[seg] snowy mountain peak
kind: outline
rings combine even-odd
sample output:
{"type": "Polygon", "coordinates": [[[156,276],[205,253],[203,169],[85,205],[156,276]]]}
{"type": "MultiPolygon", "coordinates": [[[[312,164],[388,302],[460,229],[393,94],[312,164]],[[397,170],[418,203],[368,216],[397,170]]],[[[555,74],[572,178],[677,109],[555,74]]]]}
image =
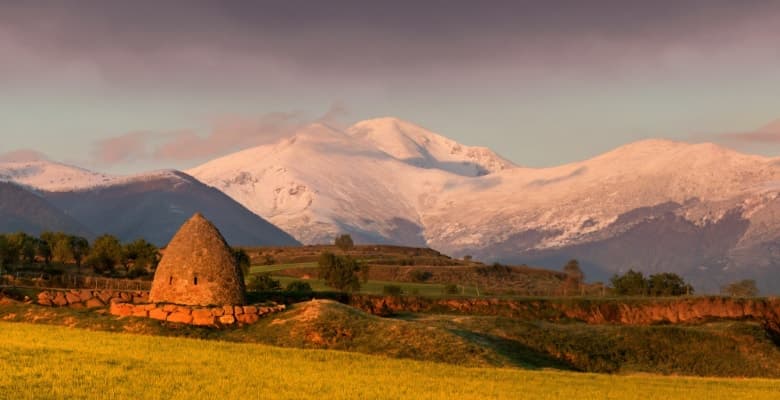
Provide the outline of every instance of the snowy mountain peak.
{"type": "Polygon", "coordinates": [[[440,169],[460,175],[469,176],[480,176],[515,167],[513,163],[501,157],[487,148],[466,146],[414,124],[394,117],[385,117],[358,122],[346,130],[348,133],[357,139],[376,148],[397,159],[418,167],[430,169],[440,169]]]}
{"type": "Polygon", "coordinates": [[[109,175],[93,172],[80,168],[47,160],[35,160],[33,161],[22,161],[0,162],[0,181],[12,182],[46,191],[69,191],[104,184],[115,178],[109,175]]]}

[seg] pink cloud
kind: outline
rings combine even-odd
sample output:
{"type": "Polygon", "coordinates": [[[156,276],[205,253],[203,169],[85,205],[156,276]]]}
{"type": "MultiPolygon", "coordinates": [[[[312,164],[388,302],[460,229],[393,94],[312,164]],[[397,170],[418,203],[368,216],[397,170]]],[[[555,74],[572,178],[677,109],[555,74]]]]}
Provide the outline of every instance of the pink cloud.
{"type": "Polygon", "coordinates": [[[0,155],[0,162],[19,162],[42,161],[46,161],[50,159],[43,153],[30,149],[21,149],[1,154],[0,155]]]}
{"type": "Polygon", "coordinates": [[[750,144],[775,144],[780,143],[780,118],[767,125],[755,131],[743,132],[738,132],[726,133],[718,136],[722,139],[733,143],[750,144]]]}
{"type": "Polygon", "coordinates": [[[338,126],[342,117],[348,113],[344,104],[336,103],[320,118],[305,118],[301,112],[280,112],[270,113],[254,118],[235,116],[228,116],[220,118],[214,122],[206,134],[200,134],[197,130],[189,129],[165,132],[136,131],[127,133],[112,138],[96,141],[93,154],[97,163],[107,166],[142,160],[170,162],[200,161],[243,149],[268,143],[293,134],[302,127],[313,122],[321,122],[338,126]]]}
{"type": "Polygon", "coordinates": [[[97,162],[103,165],[111,165],[148,158],[149,154],[148,149],[148,144],[154,133],[145,131],[135,131],[126,133],[119,136],[97,141],[94,148],[93,153],[97,162]]]}

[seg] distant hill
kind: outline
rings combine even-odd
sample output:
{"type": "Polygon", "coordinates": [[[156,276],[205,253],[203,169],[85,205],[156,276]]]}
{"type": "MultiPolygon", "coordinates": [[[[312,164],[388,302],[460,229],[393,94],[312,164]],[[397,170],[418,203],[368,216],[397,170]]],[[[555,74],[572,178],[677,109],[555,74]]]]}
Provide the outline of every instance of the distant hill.
{"type": "Polygon", "coordinates": [[[126,241],[142,237],[160,246],[166,245],[181,225],[196,212],[200,212],[216,225],[231,245],[252,246],[264,245],[291,246],[299,244],[294,238],[237,203],[216,189],[207,186],[179,171],[162,171],[112,181],[110,184],[72,191],[44,192],[45,198],[53,204],[85,225],[94,233],[110,233],[126,241]]]}
{"type": "Polygon", "coordinates": [[[38,235],[45,230],[54,230],[65,231],[75,234],[89,236],[90,232],[85,226],[50,203],[43,197],[21,186],[12,183],[0,182],[0,233],[10,233],[22,231],[31,234],[38,235]]]}

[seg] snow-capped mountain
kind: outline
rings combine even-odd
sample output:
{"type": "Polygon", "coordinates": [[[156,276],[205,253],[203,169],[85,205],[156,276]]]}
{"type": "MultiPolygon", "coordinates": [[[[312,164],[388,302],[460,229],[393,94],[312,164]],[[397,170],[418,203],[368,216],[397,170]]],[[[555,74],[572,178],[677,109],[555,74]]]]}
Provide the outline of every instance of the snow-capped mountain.
{"type": "Polygon", "coordinates": [[[41,190],[56,191],[64,191],[75,190],[110,183],[114,177],[106,174],[97,173],[80,168],[64,164],[41,159],[33,159],[28,161],[23,160],[5,161],[0,161],[0,181],[11,182],[41,190]]]}
{"type": "Polygon", "coordinates": [[[379,118],[360,122],[346,129],[350,135],[395,158],[417,167],[431,169],[439,169],[465,176],[480,176],[516,167],[513,163],[504,159],[489,149],[482,147],[469,147],[413,124],[396,118],[379,118]]]}
{"type": "Polygon", "coordinates": [[[196,212],[202,212],[220,228],[228,241],[235,245],[297,245],[295,239],[219,191],[179,171],[165,170],[127,176],[110,176],[40,158],[32,160],[15,159],[0,163],[0,232],[26,231],[35,235],[45,230],[61,230],[90,237],[103,233],[111,233],[126,241],[143,238],[161,246],[166,245],[179,226],[196,212]]]}
{"type": "Polygon", "coordinates": [[[45,199],[94,231],[105,229],[127,236],[149,236],[164,242],[167,225],[176,225],[177,215],[209,207],[214,213],[231,210],[220,222],[240,243],[291,243],[292,239],[266,230],[258,214],[304,243],[330,243],[337,234],[347,232],[359,242],[429,246],[456,256],[468,254],[485,261],[522,262],[558,269],[568,258],[578,258],[590,280],[607,279],[611,274],[632,268],[648,272],[676,271],[692,281],[699,290],[716,291],[720,285],[742,278],[756,278],[762,290],[780,291],[780,159],[748,155],[709,143],[694,144],[660,140],[647,140],[629,144],[591,159],[550,168],[518,167],[487,149],[467,146],[394,117],[362,121],[344,130],[317,123],[277,142],[241,151],[211,161],[186,172],[164,171],[128,177],[112,177],[44,161],[0,163],[1,179],[37,189],[45,199]]]}
{"type": "Polygon", "coordinates": [[[593,278],[604,279],[615,272],[634,268],[652,272],[676,270],[710,291],[729,279],[742,276],[764,276],[762,284],[780,289],[780,217],[773,209],[780,211],[780,160],[738,153],[710,143],[693,144],[661,140],[648,140],[630,144],[592,159],[551,168],[526,168],[515,166],[489,150],[468,147],[404,121],[384,118],[360,122],[342,132],[322,125],[309,127],[291,138],[226,156],[187,171],[193,176],[217,188],[307,243],[329,242],[337,233],[348,232],[361,242],[387,242],[411,245],[425,244],[454,255],[469,254],[482,259],[534,263],[557,268],[569,257],[579,258],[593,278]]]}
{"type": "Polygon", "coordinates": [[[221,192],[181,172],[169,170],[113,179],[112,183],[78,190],[42,193],[46,200],[96,233],[111,233],[126,241],[142,238],[161,246],[166,245],[180,226],[196,212],[201,212],[219,228],[229,243],[239,246],[274,245],[295,245],[300,244],[286,233],[236,202],[221,192]]]}

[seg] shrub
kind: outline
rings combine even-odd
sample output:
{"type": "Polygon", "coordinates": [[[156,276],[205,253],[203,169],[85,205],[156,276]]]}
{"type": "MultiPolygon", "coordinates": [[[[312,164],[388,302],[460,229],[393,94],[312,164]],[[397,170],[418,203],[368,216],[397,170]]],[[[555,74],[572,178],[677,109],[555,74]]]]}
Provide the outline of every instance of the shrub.
{"type": "Polygon", "coordinates": [[[336,238],[334,242],[335,246],[339,248],[340,250],[345,251],[352,249],[354,246],[354,242],[350,235],[346,234],[342,234],[336,238]]]}
{"type": "Polygon", "coordinates": [[[612,287],[615,294],[620,295],[628,295],[639,296],[643,295],[664,296],[677,296],[689,294],[693,294],[694,290],[692,286],[684,281],[679,275],[672,273],[660,273],[651,275],[647,278],[640,272],[631,269],[622,276],[614,275],[611,279],[612,287]]]}
{"type": "Polygon", "coordinates": [[[269,274],[260,274],[254,276],[248,285],[248,289],[255,291],[265,292],[276,291],[281,291],[281,285],[279,281],[272,279],[269,274]]]}
{"type": "Polygon", "coordinates": [[[134,279],[144,277],[148,275],[149,274],[146,268],[140,265],[137,265],[130,270],[126,276],[130,279],[134,279]]]}
{"type": "Polygon", "coordinates": [[[461,292],[460,291],[457,285],[453,284],[448,284],[443,287],[444,294],[458,294],[461,292]]]}
{"type": "Polygon", "coordinates": [[[424,282],[432,278],[433,274],[429,271],[417,270],[413,270],[411,273],[411,279],[416,282],[424,282]]]}
{"type": "Polygon", "coordinates": [[[610,279],[615,295],[647,295],[647,288],[648,284],[642,272],[635,271],[631,269],[622,276],[616,274],[610,279]]]}
{"type": "Polygon", "coordinates": [[[310,284],[306,282],[300,281],[293,281],[288,284],[285,290],[289,292],[309,293],[314,292],[310,284]]]}
{"type": "Polygon", "coordinates": [[[362,272],[365,276],[368,270],[367,266],[363,266],[356,260],[347,256],[338,256],[332,253],[323,253],[318,261],[319,277],[324,280],[327,285],[340,291],[357,291],[361,288],[358,274],[362,272]]]}
{"type": "Polygon", "coordinates": [[[383,288],[383,293],[384,295],[395,296],[399,296],[403,294],[403,291],[401,287],[397,285],[385,285],[383,288]]]}
{"type": "Polygon", "coordinates": [[[721,288],[721,293],[727,295],[735,297],[755,297],[759,295],[759,289],[757,288],[756,281],[750,279],[746,279],[726,285],[721,288]]]}

